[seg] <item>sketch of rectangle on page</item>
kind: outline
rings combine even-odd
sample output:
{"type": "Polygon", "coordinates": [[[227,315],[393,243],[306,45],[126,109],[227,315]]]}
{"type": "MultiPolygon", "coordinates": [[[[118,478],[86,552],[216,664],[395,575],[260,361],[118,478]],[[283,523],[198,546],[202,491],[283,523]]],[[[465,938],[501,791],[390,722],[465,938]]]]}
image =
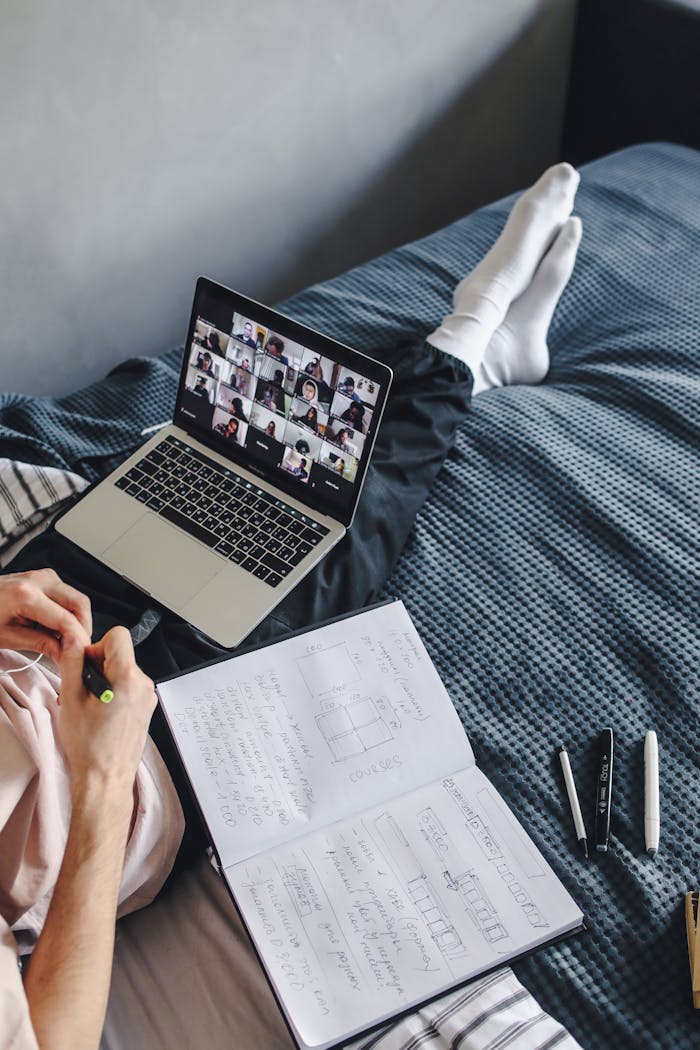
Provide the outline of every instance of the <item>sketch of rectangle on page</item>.
{"type": "Polygon", "coordinates": [[[473,752],[449,697],[402,603],[391,603],[311,632],[198,670],[158,685],[159,695],[224,867],[268,847],[289,840],[473,763],[473,752]],[[312,667],[319,671],[317,680],[309,673],[312,667]]]}
{"type": "Polygon", "coordinates": [[[296,1040],[301,1046],[325,1048],[352,1037],[468,979],[580,925],[581,913],[492,785],[476,767],[471,746],[448,695],[402,603],[396,601],[159,684],[158,693],[209,828],[225,876],[296,1040]]]}

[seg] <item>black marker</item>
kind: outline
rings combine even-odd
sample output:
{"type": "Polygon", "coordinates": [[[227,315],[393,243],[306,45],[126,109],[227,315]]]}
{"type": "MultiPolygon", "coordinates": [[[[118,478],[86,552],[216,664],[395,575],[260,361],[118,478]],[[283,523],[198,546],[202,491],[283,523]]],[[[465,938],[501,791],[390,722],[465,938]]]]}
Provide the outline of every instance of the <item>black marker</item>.
{"type": "Polygon", "coordinates": [[[110,703],[114,696],[114,693],[110,684],[107,680],[95,667],[89,660],[85,659],[82,676],[83,683],[88,690],[103,703],[110,703]]]}
{"type": "Polygon", "coordinates": [[[596,850],[602,852],[607,852],[610,827],[612,780],[613,772],[613,732],[611,728],[607,728],[602,731],[600,738],[599,765],[596,799],[595,822],[595,830],[594,834],[596,850]]]}

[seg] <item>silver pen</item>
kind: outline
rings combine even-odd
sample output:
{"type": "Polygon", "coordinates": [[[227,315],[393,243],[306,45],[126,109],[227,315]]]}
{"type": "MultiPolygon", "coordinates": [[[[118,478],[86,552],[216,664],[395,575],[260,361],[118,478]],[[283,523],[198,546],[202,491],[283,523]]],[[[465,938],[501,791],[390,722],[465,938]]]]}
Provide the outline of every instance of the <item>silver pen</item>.
{"type": "Polygon", "coordinates": [[[577,838],[585,857],[588,857],[587,835],[581,812],[580,806],[567,750],[562,746],[558,750],[561,765],[577,838]]]}
{"type": "Polygon", "coordinates": [[[658,853],[660,830],[659,777],[657,736],[655,731],[648,731],[645,736],[644,753],[645,787],[645,813],[644,824],[646,853],[653,858],[658,853]]]}

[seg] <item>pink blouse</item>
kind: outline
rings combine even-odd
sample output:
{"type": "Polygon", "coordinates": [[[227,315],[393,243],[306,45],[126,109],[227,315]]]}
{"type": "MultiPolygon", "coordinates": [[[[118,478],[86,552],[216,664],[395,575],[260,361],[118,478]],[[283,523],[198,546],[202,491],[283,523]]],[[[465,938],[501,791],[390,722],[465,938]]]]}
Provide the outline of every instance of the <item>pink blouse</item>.
{"type": "MultiPolygon", "coordinates": [[[[18,954],[31,951],[42,928],[64,853],[70,818],[70,789],[66,762],[59,736],[60,709],[56,701],[60,680],[55,666],[45,658],[35,667],[11,676],[1,674],[3,670],[26,665],[28,656],[0,650],[0,1018],[0,1047],[16,1050],[33,1050],[36,1046],[18,967],[18,954]]],[[[184,829],[182,810],[167,769],[149,737],[137,774],[135,816],[126,851],[117,915],[121,916],[149,904],[162,886],[172,866],[184,829]]]]}

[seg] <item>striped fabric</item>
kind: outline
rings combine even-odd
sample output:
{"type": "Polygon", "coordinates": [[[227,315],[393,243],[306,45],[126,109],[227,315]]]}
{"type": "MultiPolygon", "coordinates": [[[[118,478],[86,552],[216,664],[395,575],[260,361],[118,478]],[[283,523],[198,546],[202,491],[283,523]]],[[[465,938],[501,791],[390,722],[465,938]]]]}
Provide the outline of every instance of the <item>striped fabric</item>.
{"type": "Polygon", "coordinates": [[[556,1047],[562,1050],[574,1050],[581,1045],[556,1021],[542,1010],[509,968],[504,968],[436,1001],[404,1019],[393,1027],[367,1039],[363,1039],[348,1046],[345,1050],[507,1050],[549,1050],[556,1047]]]}
{"type": "Polygon", "coordinates": [[[59,468],[38,466],[0,457],[0,568],[4,568],[14,555],[35,535],[47,527],[53,517],[87,487],[88,481],[76,474],[59,468]]]}

